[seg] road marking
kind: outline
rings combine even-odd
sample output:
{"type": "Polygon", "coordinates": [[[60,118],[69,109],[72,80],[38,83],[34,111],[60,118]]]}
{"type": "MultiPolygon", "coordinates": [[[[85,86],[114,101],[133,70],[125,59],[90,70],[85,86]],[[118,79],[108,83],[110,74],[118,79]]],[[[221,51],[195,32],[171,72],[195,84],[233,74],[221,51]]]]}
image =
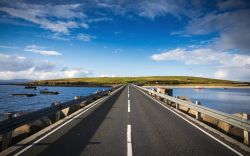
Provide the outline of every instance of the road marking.
{"type": "Polygon", "coordinates": [[[75,116],[71,119],[66,122],[53,130],[39,139],[37,140],[33,143],[20,151],[13,156],[17,156],[21,154],[33,146],[38,143],[45,138],[59,129],[73,120],[77,118],[84,113],[90,109],[95,106],[109,97],[110,96],[103,98],[105,99],[100,99],[93,103],[92,106],[91,106],[82,112],[75,116]]]}
{"type": "Polygon", "coordinates": [[[131,135],[131,125],[127,125],[127,156],[132,156],[132,148],[131,135]]]}
{"type": "Polygon", "coordinates": [[[128,112],[130,112],[130,100],[128,100],[128,112]]]}
{"type": "Polygon", "coordinates": [[[128,99],[130,95],[129,90],[129,85],[128,88],[128,99]]]}
{"type": "Polygon", "coordinates": [[[207,132],[196,125],[188,120],[182,116],[180,115],[176,112],[172,110],[158,101],[154,99],[145,93],[141,91],[141,92],[153,100],[159,104],[173,113],[187,122],[199,130],[213,139],[224,146],[240,156],[244,156],[244,155],[228,145],[216,138],[212,135],[207,132]]]}

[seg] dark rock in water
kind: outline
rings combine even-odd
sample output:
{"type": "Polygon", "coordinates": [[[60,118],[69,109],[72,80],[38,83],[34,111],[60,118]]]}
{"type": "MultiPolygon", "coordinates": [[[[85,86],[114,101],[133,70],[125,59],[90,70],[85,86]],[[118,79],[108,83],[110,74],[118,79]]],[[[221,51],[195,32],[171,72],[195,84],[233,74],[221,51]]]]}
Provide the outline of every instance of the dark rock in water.
{"type": "Polygon", "coordinates": [[[19,94],[12,94],[12,96],[23,96],[30,97],[37,96],[37,94],[26,94],[22,93],[24,94],[21,93],[19,94]]]}
{"type": "Polygon", "coordinates": [[[49,94],[56,95],[60,93],[56,91],[54,91],[42,90],[41,89],[40,94],[49,94]]]}
{"type": "Polygon", "coordinates": [[[28,89],[32,89],[36,90],[38,88],[35,86],[26,86],[23,88],[28,89]]]}

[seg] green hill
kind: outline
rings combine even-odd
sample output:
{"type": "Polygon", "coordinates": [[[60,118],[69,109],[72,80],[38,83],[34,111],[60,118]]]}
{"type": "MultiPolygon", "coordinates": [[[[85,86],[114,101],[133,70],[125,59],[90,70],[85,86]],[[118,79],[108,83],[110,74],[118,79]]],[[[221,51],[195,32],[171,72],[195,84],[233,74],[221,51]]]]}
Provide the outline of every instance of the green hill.
{"type": "Polygon", "coordinates": [[[212,85],[219,86],[234,86],[245,85],[249,86],[250,84],[250,83],[246,82],[242,82],[225,80],[214,79],[197,77],[181,76],[151,76],[149,77],[103,77],[81,78],[71,78],[65,79],[45,80],[37,81],[29,83],[29,84],[36,85],[47,85],[74,86],[107,86],[119,84],[134,83],[145,85],[203,85],[214,86],[212,85]]]}

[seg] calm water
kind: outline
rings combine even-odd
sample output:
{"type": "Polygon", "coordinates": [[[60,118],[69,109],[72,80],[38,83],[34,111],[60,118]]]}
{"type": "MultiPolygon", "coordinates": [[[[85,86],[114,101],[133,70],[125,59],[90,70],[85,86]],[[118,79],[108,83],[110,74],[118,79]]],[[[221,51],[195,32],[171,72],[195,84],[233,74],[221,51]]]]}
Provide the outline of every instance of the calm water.
{"type": "Polygon", "coordinates": [[[199,89],[184,89],[179,88],[173,90],[173,95],[176,96],[187,96],[194,101],[197,100],[201,102],[203,106],[204,106],[221,111],[229,113],[233,113],[244,112],[250,114],[250,89],[199,89]]]}
{"type": "MultiPolygon", "coordinates": [[[[93,93],[98,90],[105,89],[109,89],[102,87],[44,87],[38,87],[37,90],[24,89],[24,86],[4,85],[0,85],[0,120],[2,120],[2,112],[20,111],[29,110],[34,110],[50,106],[54,102],[59,101],[63,102],[72,100],[76,96],[84,96],[93,93]],[[42,90],[46,88],[51,91],[58,91],[61,93],[58,95],[53,95],[39,94],[39,90],[42,90]],[[10,96],[14,93],[35,93],[39,96],[30,97],[14,96],[10,96]]],[[[230,113],[244,112],[250,114],[250,89],[189,89],[179,88],[173,90],[174,96],[187,96],[193,100],[193,101],[197,100],[201,102],[203,106],[204,106],[225,112],[230,113]]]]}
{"type": "Polygon", "coordinates": [[[51,105],[51,103],[59,101],[64,102],[72,100],[76,96],[85,96],[95,92],[95,91],[105,89],[109,89],[106,87],[37,87],[37,90],[28,89],[24,89],[24,86],[6,85],[0,85],[0,120],[2,120],[3,115],[2,117],[3,112],[19,111],[30,110],[36,110],[42,108],[47,107],[51,105]],[[61,93],[57,95],[53,95],[39,94],[39,91],[44,89],[46,88],[50,91],[57,91],[61,93]],[[29,93],[33,94],[35,93],[39,95],[32,97],[15,96],[10,96],[15,93],[29,93]]]}

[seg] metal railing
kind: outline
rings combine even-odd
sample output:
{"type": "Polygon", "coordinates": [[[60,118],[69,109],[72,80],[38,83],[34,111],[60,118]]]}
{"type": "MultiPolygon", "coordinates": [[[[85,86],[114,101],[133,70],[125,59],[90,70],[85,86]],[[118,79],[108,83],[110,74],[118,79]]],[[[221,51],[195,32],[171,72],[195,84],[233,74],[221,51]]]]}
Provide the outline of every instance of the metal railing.
{"type": "Polygon", "coordinates": [[[62,103],[49,107],[44,108],[39,110],[28,113],[21,116],[16,117],[7,119],[0,122],[0,135],[7,132],[11,131],[21,126],[32,122],[40,119],[45,116],[55,113],[64,109],[78,104],[85,101],[95,100],[96,99],[104,96],[122,86],[116,86],[111,89],[103,91],[98,92],[94,94],[83,97],[81,97],[77,99],[62,103]]]}
{"type": "Polygon", "coordinates": [[[167,100],[176,104],[178,109],[178,105],[180,105],[184,106],[188,108],[196,111],[196,118],[198,119],[197,115],[201,116],[201,113],[212,117],[229,124],[233,126],[237,127],[243,130],[244,130],[244,143],[248,144],[249,146],[249,140],[245,140],[245,139],[249,139],[250,125],[250,120],[244,119],[230,114],[219,111],[212,109],[186,101],[170,96],[156,92],[152,90],[144,88],[145,87],[135,86],[143,91],[154,95],[167,100]]]}
{"type": "MultiPolygon", "coordinates": [[[[76,96],[75,99],[68,102],[53,104],[49,107],[44,108],[39,110],[28,113],[20,116],[15,117],[14,118],[12,113],[8,113],[6,114],[11,116],[7,119],[0,122],[0,128],[1,142],[2,146],[1,144],[0,152],[2,149],[2,151],[6,149],[10,146],[13,145],[12,140],[13,139],[12,134],[15,130],[15,129],[27,124],[32,124],[32,122],[39,120],[45,117],[49,117],[50,115],[55,116],[55,120],[50,123],[52,124],[65,117],[75,112],[93,101],[105,96],[110,95],[108,94],[118,89],[118,88],[121,89],[125,86],[119,85],[117,85],[108,90],[100,91],[99,91],[91,95],[86,96],[82,97],[80,96],[76,96]],[[68,113],[62,116],[59,114],[63,114],[63,110],[68,108],[71,108],[76,109],[75,110],[68,114],[68,113]]],[[[49,124],[27,135],[18,139],[24,139],[46,127],[50,125],[50,124],[49,124]]],[[[27,134],[27,132],[23,132],[25,133],[27,134]]]]}

